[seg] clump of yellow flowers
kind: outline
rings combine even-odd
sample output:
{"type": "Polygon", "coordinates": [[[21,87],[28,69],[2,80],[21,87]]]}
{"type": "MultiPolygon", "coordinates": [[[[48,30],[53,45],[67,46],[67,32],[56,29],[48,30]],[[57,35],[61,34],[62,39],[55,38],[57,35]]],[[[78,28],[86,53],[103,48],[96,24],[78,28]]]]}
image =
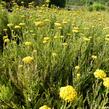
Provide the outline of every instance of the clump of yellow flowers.
{"type": "Polygon", "coordinates": [[[26,56],[28,57],[24,57],[22,60],[25,64],[29,64],[33,62],[34,58],[30,56],[26,56]]]}
{"type": "Polygon", "coordinates": [[[109,88],[109,77],[107,77],[103,79],[103,85],[108,88],[109,88]]]}
{"type": "Polygon", "coordinates": [[[106,77],[106,73],[102,70],[101,69],[98,69],[94,72],[94,76],[99,79],[102,79],[106,77]]]}
{"type": "Polygon", "coordinates": [[[43,39],[43,43],[47,43],[50,39],[49,37],[44,37],[43,39]]]}
{"type": "Polygon", "coordinates": [[[79,32],[79,28],[78,27],[74,27],[72,31],[72,32],[77,33],[79,32]]]}
{"type": "Polygon", "coordinates": [[[106,77],[106,73],[102,70],[98,69],[94,72],[94,76],[99,79],[102,79],[103,81],[103,85],[107,88],[109,88],[109,77],[106,77]]]}
{"type": "Polygon", "coordinates": [[[40,109],[52,109],[46,105],[44,105],[39,108],[40,109]]]}
{"type": "Polygon", "coordinates": [[[68,85],[64,87],[61,87],[60,89],[60,93],[59,94],[61,99],[65,100],[67,102],[73,102],[77,97],[77,92],[76,91],[72,86],[68,85]]]}

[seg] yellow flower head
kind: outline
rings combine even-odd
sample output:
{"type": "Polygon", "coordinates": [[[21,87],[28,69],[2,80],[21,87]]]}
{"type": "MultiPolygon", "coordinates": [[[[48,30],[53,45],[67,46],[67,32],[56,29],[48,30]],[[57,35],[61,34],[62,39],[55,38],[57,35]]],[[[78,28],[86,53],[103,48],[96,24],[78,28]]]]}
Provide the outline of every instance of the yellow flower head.
{"type": "Polygon", "coordinates": [[[105,41],[109,41],[109,38],[107,37],[106,36],[105,41]]]}
{"type": "Polygon", "coordinates": [[[72,32],[77,33],[79,32],[79,28],[78,27],[74,27],[72,31],[72,32]]]}
{"type": "Polygon", "coordinates": [[[80,68],[80,66],[75,66],[75,70],[79,70],[80,68]]]}
{"type": "Polygon", "coordinates": [[[44,105],[39,108],[40,109],[52,109],[46,105],[44,105]]]}
{"type": "Polygon", "coordinates": [[[47,23],[51,21],[48,19],[44,19],[44,22],[48,22],[47,23]]]}
{"type": "Polygon", "coordinates": [[[77,75],[77,80],[79,80],[81,75],[79,74],[81,73],[77,73],[76,77],[77,75]]]}
{"type": "Polygon", "coordinates": [[[6,25],[9,27],[12,27],[13,25],[14,24],[10,23],[6,25]]]}
{"type": "Polygon", "coordinates": [[[4,43],[7,43],[11,41],[7,38],[8,39],[4,39],[4,43]]]}
{"type": "Polygon", "coordinates": [[[83,36],[83,40],[86,41],[90,41],[90,38],[84,37],[83,36]]]}
{"type": "Polygon", "coordinates": [[[19,65],[18,67],[19,69],[24,67],[22,66],[24,65],[19,65]]]}
{"type": "Polygon", "coordinates": [[[65,42],[61,44],[64,46],[65,47],[69,46],[68,45],[68,43],[65,42]]]}
{"type": "Polygon", "coordinates": [[[97,57],[96,55],[92,55],[92,59],[94,60],[98,58],[97,57]]]}
{"type": "Polygon", "coordinates": [[[56,35],[55,34],[54,39],[58,39],[59,37],[60,36],[56,35]]]}
{"type": "Polygon", "coordinates": [[[102,79],[106,77],[106,73],[102,70],[101,69],[98,69],[94,72],[94,76],[99,79],[102,79]]]}
{"type": "Polygon", "coordinates": [[[106,34],[106,37],[109,37],[109,34],[106,34]]]}
{"type": "Polygon", "coordinates": [[[57,23],[54,23],[56,27],[61,27],[62,26],[61,23],[55,22],[57,23]]]}
{"type": "Polygon", "coordinates": [[[40,21],[36,21],[38,22],[35,22],[35,24],[37,27],[41,27],[44,26],[44,22],[40,21]]]}
{"type": "Polygon", "coordinates": [[[108,88],[109,88],[109,77],[107,77],[103,79],[103,85],[108,88]]]}
{"type": "Polygon", "coordinates": [[[109,27],[104,27],[103,30],[105,30],[109,29],[109,27]]]}
{"type": "Polygon", "coordinates": [[[22,26],[25,26],[25,23],[21,23],[18,25],[22,26]]]}
{"type": "Polygon", "coordinates": [[[58,56],[57,55],[57,53],[53,52],[52,55],[54,57],[58,56]]]}
{"type": "Polygon", "coordinates": [[[8,36],[3,36],[3,38],[4,40],[8,38],[8,36]]]}
{"type": "Polygon", "coordinates": [[[63,21],[62,23],[64,24],[67,24],[68,22],[64,20],[63,21]]]}
{"type": "Polygon", "coordinates": [[[61,28],[63,27],[58,27],[59,30],[63,29],[61,28]]]}
{"type": "Polygon", "coordinates": [[[20,29],[22,27],[20,25],[16,25],[14,28],[16,29],[20,29]]]}
{"type": "Polygon", "coordinates": [[[28,64],[33,63],[31,62],[35,59],[33,57],[29,56],[26,57],[21,60],[26,64],[28,64]]]}
{"type": "Polygon", "coordinates": [[[47,43],[50,39],[49,37],[44,37],[43,42],[43,43],[47,43]]]}
{"type": "Polygon", "coordinates": [[[43,39],[48,41],[50,38],[48,37],[43,37],[45,38],[43,39]]]}
{"type": "Polygon", "coordinates": [[[60,90],[60,94],[59,92],[60,98],[61,98],[67,102],[73,102],[77,97],[77,92],[76,91],[72,86],[68,85],[64,87],[61,87],[60,90]]]}
{"type": "Polygon", "coordinates": [[[60,36],[60,38],[64,38],[64,36],[60,36]]]}
{"type": "Polygon", "coordinates": [[[32,46],[32,43],[30,42],[25,42],[24,44],[27,46],[32,46]]]}

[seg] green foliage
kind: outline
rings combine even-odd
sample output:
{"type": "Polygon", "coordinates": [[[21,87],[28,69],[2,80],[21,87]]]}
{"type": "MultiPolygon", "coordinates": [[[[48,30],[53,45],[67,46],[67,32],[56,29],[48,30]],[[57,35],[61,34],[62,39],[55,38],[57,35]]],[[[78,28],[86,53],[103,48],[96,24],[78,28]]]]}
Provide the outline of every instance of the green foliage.
{"type": "Polygon", "coordinates": [[[0,100],[5,101],[6,101],[8,100],[8,102],[11,98],[13,94],[12,93],[11,89],[8,89],[10,88],[4,85],[0,85],[0,100]]]}
{"type": "Polygon", "coordinates": [[[50,0],[50,4],[48,5],[52,5],[51,4],[56,6],[59,7],[64,8],[66,3],[66,0],[50,0]]]}
{"type": "Polygon", "coordinates": [[[7,14],[6,9],[5,11],[1,5],[0,6],[0,14],[1,12],[0,17],[0,34],[4,28],[5,29],[6,29],[8,22],[8,12],[7,14]]]}
{"type": "Polygon", "coordinates": [[[89,6],[89,8],[88,6],[89,11],[94,11],[92,10],[101,11],[106,10],[106,6],[105,5],[98,2],[94,2],[94,4],[89,6]]]}

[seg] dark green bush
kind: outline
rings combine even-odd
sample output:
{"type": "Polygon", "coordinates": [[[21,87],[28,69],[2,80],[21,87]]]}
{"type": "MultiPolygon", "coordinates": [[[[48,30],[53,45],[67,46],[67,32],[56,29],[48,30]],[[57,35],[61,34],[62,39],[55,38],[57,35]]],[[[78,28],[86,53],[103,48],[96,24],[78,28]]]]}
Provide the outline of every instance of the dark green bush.
{"type": "Polygon", "coordinates": [[[49,7],[51,7],[51,5],[54,5],[58,7],[64,8],[66,3],[66,0],[50,0],[49,7]]]}

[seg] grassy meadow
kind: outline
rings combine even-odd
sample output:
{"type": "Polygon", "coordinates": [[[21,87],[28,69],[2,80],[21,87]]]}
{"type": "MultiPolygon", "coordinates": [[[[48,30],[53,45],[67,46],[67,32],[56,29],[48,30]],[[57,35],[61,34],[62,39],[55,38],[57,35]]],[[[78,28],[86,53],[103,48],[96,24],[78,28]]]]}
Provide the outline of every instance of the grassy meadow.
{"type": "Polygon", "coordinates": [[[16,5],[13,7],[13,11],[10,13],[6,11],[2,6],[0,9],[0,24],[0,28],[2,28],[6,35],[3,36],[4,44],[3,43],[4,48],[3,52],[0,52],[0,109],[103,109],[108,106],[109,101],[108,97],[109,97],[109,59],[109,11],[96,11],[90,12],[85,9],[68,11],[68,10],[52,8],[50,9],[44,6],[40,7],[34,7],[30,4],[29,8],[20,7],[16,5]],[[9,28],[12,36],[12,40],[9,40],[7,30],[5,27],[9,28]],[[19,44],[16,44],[18,38],[19,40],[19,44]],[[63,88],[68,86],[68,90],[63,88]]]}

